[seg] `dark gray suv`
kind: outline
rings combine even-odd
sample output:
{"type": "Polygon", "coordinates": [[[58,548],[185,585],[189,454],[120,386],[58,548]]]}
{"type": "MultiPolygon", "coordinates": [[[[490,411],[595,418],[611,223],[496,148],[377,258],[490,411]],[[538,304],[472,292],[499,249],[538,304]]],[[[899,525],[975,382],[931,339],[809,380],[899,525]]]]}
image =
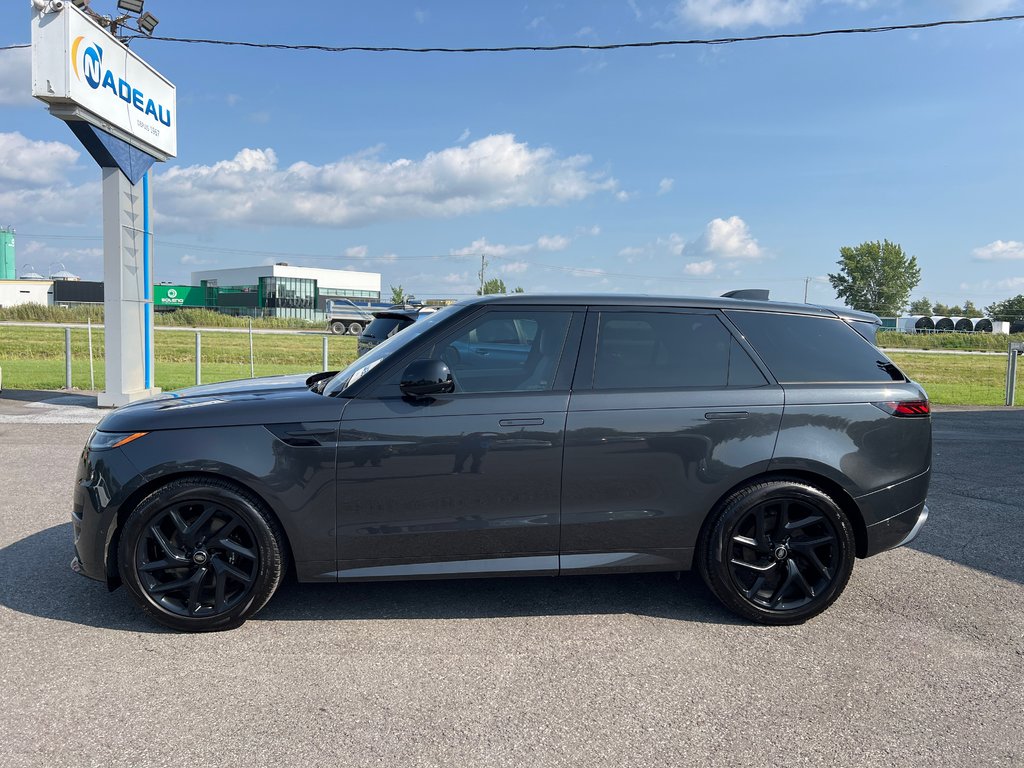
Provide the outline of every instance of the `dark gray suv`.
{"type": "Polygon", "coordinates": [[[197,631],[235,627],[265,605],[289,568],[304,582],[685,570],[696,567],[721,603],[746,618],[770,624],[801,623],[835,602],[849,580],[855,560],[910,542],[926,521],[932,430],[926,394],[874,346],[875,316],[842,310],[737,299],[518,295],[474,299],[417,322],[339,372],[275,377],[197,387],[116,409],[101,422],[82,455],[72,508],[77,570],[112,587],[123,582],[145,611],[168,627],[197,631]]]}

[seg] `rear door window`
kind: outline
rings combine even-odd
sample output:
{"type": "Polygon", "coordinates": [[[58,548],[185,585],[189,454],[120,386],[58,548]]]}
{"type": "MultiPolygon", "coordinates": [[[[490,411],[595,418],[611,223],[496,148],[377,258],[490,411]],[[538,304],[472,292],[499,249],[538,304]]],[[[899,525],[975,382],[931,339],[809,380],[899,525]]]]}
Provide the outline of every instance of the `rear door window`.
{"type": "Polygon", "coordinates": [[[747,353],[715,315],[679,312],[606,312],[600,312],[597,335],[593,385],[596,390],[750,387],[763,386],[768,383],[747,353]]]}
{"type": "Polygon", "coordinates": [[[840,318],[764,312],[726,310],[726,315],[735,324],[780,383],[819,383],[904,381],[905,377],[885,355],[840,318]]]}

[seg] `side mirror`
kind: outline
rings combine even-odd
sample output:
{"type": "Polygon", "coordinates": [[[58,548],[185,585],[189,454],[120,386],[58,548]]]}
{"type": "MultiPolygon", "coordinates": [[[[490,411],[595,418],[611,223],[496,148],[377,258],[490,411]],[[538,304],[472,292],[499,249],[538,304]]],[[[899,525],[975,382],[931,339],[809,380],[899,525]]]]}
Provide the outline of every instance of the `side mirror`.
{"type": "Polygon", "coordinates": [[[400,389],[404,395],[415,398],[419,398],[439,394],[445,394],[453,392],[455,387],[454,380],[448,367],[443,361],[436,359],[415,360],[408,365],[401,377],[400,389]]]}

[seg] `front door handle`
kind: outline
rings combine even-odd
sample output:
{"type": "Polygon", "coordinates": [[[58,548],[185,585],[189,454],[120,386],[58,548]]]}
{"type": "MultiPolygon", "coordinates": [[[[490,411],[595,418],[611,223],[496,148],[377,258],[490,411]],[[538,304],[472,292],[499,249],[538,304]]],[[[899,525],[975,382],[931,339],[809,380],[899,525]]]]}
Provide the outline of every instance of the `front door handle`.
{"type": "Polygon", "coordinates": [[[705,420],[726,420],[745,419],[750,415],[747,411],[715,411],[705,413],[705,420]]]}
{"type": "Polygon", "coordinates": [[[499,425],[503,427],[528,426],[539,426],[545,423],[543,418],[514,418],[510,419],[499,419],[499,425]]]}

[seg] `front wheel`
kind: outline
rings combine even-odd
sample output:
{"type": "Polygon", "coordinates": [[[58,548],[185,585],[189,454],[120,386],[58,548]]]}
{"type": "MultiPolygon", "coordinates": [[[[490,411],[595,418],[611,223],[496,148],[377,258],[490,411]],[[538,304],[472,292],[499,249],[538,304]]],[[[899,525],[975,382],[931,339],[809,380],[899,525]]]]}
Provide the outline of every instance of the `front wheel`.
{"type": "Polygon", "coordinates": [[[783,625],[800,623],[824,611],[839,597],[849,580],[855,556],[855,544],[849,520],[832,498],[816,487],[798,481],[776,480],[752,484],[732,494],[712,514],[700,538],[696,555],[698,568],[709,588],[725,606],[745,618],[766,624],[783,625]]]}
{"type": "Polygon", "coordinates": [[[145,498],[127,519],[118,550],[120,577],[138,604],[157,622],[177,630],[197,632],[230,629],[240,625],[265,605],[280,584],[286,566],[283,536],[275,520],[262,507],[258,499],[242,489],[215,479],[185,478],[168,483],[145,498]]]}

